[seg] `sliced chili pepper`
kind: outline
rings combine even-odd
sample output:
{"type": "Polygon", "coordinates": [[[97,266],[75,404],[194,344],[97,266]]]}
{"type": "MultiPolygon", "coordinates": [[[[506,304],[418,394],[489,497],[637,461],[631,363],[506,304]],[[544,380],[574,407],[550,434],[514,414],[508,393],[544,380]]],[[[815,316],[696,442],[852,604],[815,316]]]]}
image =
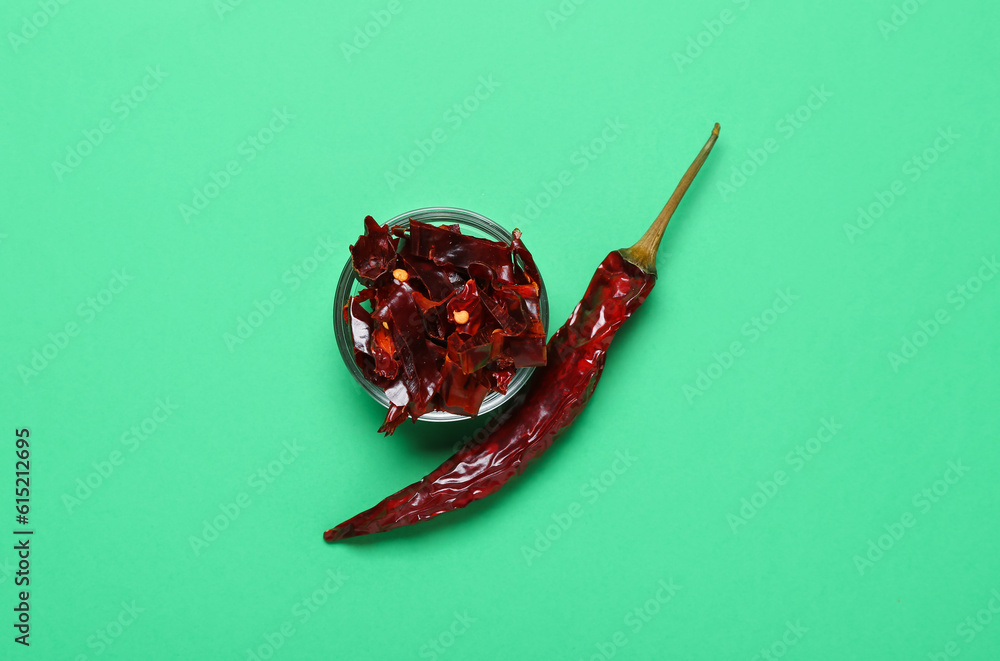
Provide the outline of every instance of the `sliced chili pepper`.
{"type": "Polygon", "coordinates": [[[371,335],[371,354],[375,362],[374,370],[380,376],[391,380],[399,373],[399,361],[395,358],[397,351],[391,332],[380,326],[376,326],[371,335]]]}
{"type": "Polygon", "coordinates": [[[545,363],[544,329],[540,316],[538,271],[518,232],[510,245],[461,234],[458,225],[435,226],[410,219],[409,228],[379,226],[371,217],[365,218],[365,233],[351,249],[353,266],[365,289],[345,306],[344,317],[353,332],[355,360],[366,379],[384,390],[391,404],[380,431],[390,435],[407,416],[414,420],[427,412],[440,409],[468,415],[476,415],[490,389],[507,390],[509,368],[539,366],[545,363]],[[371,314],[361,303],[371,302],[371,314]]]}
{"type": "Polygon", "coordinates": [[[350,248],[354,267],[361,281],[372,281],[386,271],[392,269],[396,261],[396,250],[399,240],[391,237],[387,228],[381,226],[371,216],[367,216],[364,221],[366,234],[360,237],[355,245],[350,248]]]}
{"type": "Polygon", "coordinates": [[[443,408],[448,411],[462,415],[476,415],[483,401],[490,390],[490,381],[484,377],[484,371],[466,372],[448,357],[446,357],[443,371],[444,383],[441,390],[443,402],[443,408]]]}
{"type": "Polygon", "coordinates": [[[511,478],[522,472],[527,464],[546,450],[560,433],[571,424],[589,400],[601,376],[607,351],[617,331],[642,303],[654,286],[656,253],[668,221],[711,150],[718,136],[720,127],[716,124],[709,139],[685,174],[669,201],[642,238],[632,247],[610,253],[598,267],[583,297],[564,326],[548,342],[548,361],[545,367],[537,371],[529,392],[503,423],[479,443],[470,443],[427,476],[325,533],[324,538],[330,542],[356,536],[382,532],[423,521],[462,507],[496,492],[511,478]]]}
{"type": "Polygon", "coordinates": [[[513,265],[510,259],[510,248],[503,243],[460,234],[456,228],[439,227],[411,219],[408,248],[412,253],[440,264],[447,264],[460,269],[468,269],[472,263],[480,263],[489,267],[502,280],[513,282],[513,265]]]}
{"type": "MultiPolygon", "coordinates": [[[[371,313],[373,321],[391,334],[391,342],[400,363],[399,382],[406,390],[406,412],[412,417],[417,417],[434,409],[434,397],[442,383],[442,376],[438,362],[444,352],[427,339],[420,309],[415,301],[414,292],[407,283],[395,281],[386,284],[379,290],[383,297],[378,308],[371,313]]],[[[392,419],[387,421],[379,431],[386,431],[391,428],[392,419]]],[[[374,339],[382,332],[376,327],[374,339]]],[[[403,395],[396,389],[397,400],[403,395]]]]}
{"type": "Polygon", "coordinates": [[[522,269],[519,265],[515,265],[515,272],[522,278],[524,282],[534,283],[537,290],[537,285],[540,281],[540,275],[534,259],[521,240],[522,232],[518,229],[514,229],[511,247],[515,255],[519,258],[524,265],[522,269]]]}
{"type": "Polygon", "coordinates": [[[413,297],[423,316],[424,328],[429,338],[442,342],[446,342],[449,328],[446,322],[447,314],[447,303],[454,294],[450,294],[442,301],[435,301],[414,290],[413,297]]]}
{"type": "Polygon", "coordinates": [[[491,357],[496,358],[503,356],[511,359],[515,367],[521,367],[527,365],[535,365],[545,361],[548,349],[544,334],[531,334],[505,335],[495,331],[491,348],[491,357]]]}
{"type": "Polygon", "coordinates": [[[505,395],[517,369],[510,367],[507,368],[499,368],[490,372],[490,384],[491,388],[505,395]]]}
{"type": "Polygon", "coordinates": [[[479,293],[474,280],[470,279],[460,288],[456,291],[454,296],[449,300],[446,307],[448,314],[447,318],[454,326],[456,331],[470,336],[475,335],[479,332],[483,323],[483,306],[480,300],[479,293]]]}
{"type": "Polygon", "coordinates": [[[465,280],[457,270],[449,265],[439,265],[428,259],[422,258],[407,251],[400,253],[400,257],[405,269],[411,274],[411,279],[415,278],[422,283],[427,295],[432,298],[439,300],[447,296],[458,287],[462,285],[465,280]]]}
{"type": "Polygon", "coordinates": [[[370,298],[370,292],[352,297],[344,308],[344,316],[351,329],[354,342],[355,361],[366,378],[378,387],[388,387],[395,375],[395,370],[390,362],[392,353],[385,344],[385,338],[377,333],[371,314],[361,304],[370,298]]]}

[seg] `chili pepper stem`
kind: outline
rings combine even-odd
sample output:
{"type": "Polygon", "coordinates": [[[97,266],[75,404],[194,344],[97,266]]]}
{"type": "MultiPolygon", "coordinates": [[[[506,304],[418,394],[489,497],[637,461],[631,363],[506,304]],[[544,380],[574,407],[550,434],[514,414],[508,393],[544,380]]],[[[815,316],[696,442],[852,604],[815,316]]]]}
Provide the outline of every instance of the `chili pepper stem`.
{"type": "Polygon", "coordinates": [[[670,219],[690,185],[709,155],[719,135],[720,125],[716,123],[709,138],[682,178],[663,209],[646,232],[633,246],[620,251],[625,259],[651,274],[656,274],[656,256],[663,234],[670,219]]]}

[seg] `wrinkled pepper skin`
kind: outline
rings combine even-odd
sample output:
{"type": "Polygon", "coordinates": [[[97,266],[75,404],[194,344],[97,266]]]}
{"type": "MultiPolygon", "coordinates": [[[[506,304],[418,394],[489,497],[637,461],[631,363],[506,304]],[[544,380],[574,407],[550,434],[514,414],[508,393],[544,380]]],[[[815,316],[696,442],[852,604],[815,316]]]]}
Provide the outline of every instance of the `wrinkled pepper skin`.
{"type": "Polygon", "coordinates": [[[463,507],[496,491],[551,446],[556,437],[572,423],[590,399],[603,371],[607,351],[617,331],[642,303],[653,288],[656,276],[626,260],[620,250],[609,254],[597,269],[582,299],[565,325],[556,332],[547,345],[548,364],[537,371],[529,390],[520,403],[505,416],[505,421],[482,441],[466,446],[427,476],[325,533],[323,538],[331,542],[351,537],[382,532],[420,522],[463,507]]]}

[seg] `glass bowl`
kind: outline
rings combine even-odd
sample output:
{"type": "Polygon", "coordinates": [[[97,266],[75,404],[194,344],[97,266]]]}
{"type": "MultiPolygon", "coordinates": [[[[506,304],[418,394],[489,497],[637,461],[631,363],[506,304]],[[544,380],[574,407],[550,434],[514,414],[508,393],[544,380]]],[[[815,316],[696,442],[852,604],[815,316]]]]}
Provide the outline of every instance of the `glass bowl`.
{"type": "MultiPolygon", "coordinates": [[[[333,309],[333,325],[340,353],[352,376],[371,397],[388,409],[390,402],[384,391],[367,380],[354,361],[353,340],[348,324],[344,320],[342,312],[350,297],[360,292],[362,286],[356,277],[349,257],[338,283],[333,309]]],[[[408,226],[410,218],[426,223],[443,224],[459,224],[462,233],[509,244],[512,240],[512,233],[493,221],[475,212],[456,208],[432,207],[415,210],[395,217],[388,221],[388,226],[408,226]]],[[[535,367],[517,369],[505,395],[492,391],[487,394],[479,410],[479,416],[492,411],[514,396],[527,383],[535,367]]],[[[422,421],[443,422],[465,420],[471,417],[444,411],[430,411],[417,419],[422,421]]],[[[541,322],[547,333],[548,329],[548,303],[544,283],[539,280],[539,302],[541,322]]]]}

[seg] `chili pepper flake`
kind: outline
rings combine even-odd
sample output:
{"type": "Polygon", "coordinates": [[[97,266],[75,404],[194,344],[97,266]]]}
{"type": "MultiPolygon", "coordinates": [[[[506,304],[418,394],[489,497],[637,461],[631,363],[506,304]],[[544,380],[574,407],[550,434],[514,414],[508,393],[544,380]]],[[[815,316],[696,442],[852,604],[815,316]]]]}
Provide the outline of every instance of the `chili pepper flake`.
{"type": "Polygon", "coordinates": [[[369,381],[385,390],[391,405],[380,431],[389,435],[408,417],[414,420],[432,410],[443,410],[469,416],[477,414],[484,398],[491,391],[505,393],[517,368],[546,364],[545,331],[540,318],[540,275],[517,230],[510,245],[462,234],[458,225],[434,225],[410,219],[409,228],[380,226],[370,215],[364,219],[365,232],[351,248],[352,264],[363,289],[344,306],[344,317],[351,329],[356,363],[369,381]]]}

